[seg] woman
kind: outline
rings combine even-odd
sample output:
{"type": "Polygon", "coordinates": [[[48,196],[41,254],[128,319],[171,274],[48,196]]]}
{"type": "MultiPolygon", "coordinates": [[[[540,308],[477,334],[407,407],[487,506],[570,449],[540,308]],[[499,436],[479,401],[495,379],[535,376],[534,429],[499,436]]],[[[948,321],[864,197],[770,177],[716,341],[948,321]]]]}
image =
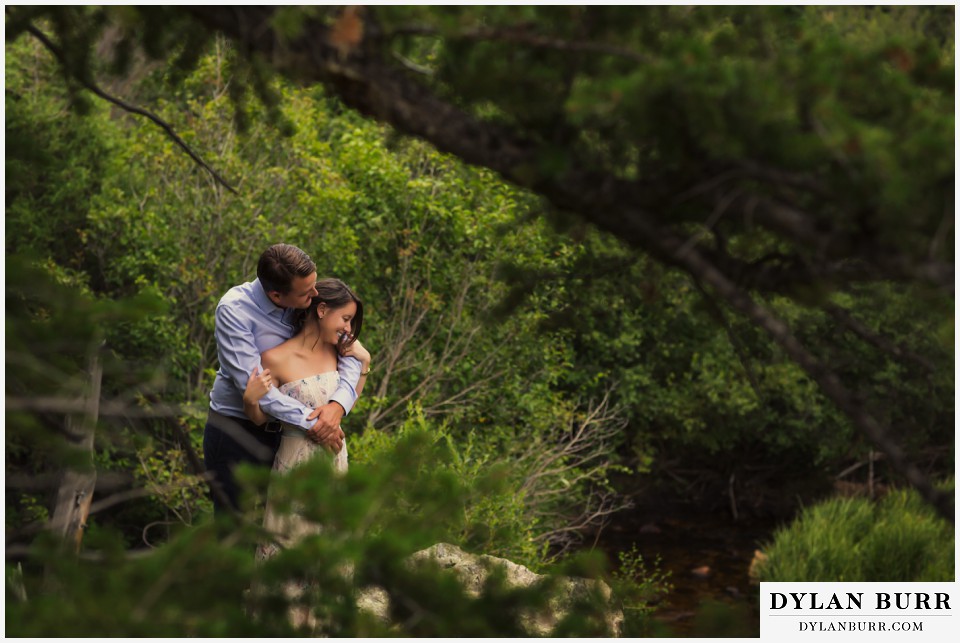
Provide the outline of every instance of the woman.
{"type": "MultiPolygon", "coordinates": [[[[360,360],[362,367],[356,390],[359,397],[369,372],[370,354],[357,340],[362,329],[363,307],[361,300],[339,279],[327,278],[316,282],[317,294],[297,322],[301,327],[292,338],[261,355],[264,372],[251,377],[244,395],[245,412],[253,422],[260,424],[270,419],[259,409],[258,401],[272,385],[277,385],[281,392],[315,409],[326,403],[339,384],[337,362],[340,357],[350,355],[360,360]]],[[[257,561],[272,556],[281,548],[319,530],[318,526],[293,513],[282,515],[274,511],[268,498],[264,521],[265,528],[276,537],[276,541],[257,547],[257,561]]],[[[274,471],[280,474],[315,456],[330,457],[327,448],[309,439],[302,428],[284,425],[282,438],[273,466],[274,471]]],[[[345,440],[342,447],[334,456],[334,469],[340,473],[347,470],[347,451],[345,440]]]]}

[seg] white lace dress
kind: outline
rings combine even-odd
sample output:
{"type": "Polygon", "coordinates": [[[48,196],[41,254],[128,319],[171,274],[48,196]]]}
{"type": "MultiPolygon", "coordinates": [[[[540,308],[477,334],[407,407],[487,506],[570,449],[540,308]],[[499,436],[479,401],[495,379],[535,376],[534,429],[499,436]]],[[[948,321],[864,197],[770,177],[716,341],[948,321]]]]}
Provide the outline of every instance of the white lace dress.
{"type": "MultiPolygon", "coordinates": [[[[334,457],[333,465],[336,472],[346,472],[348,465],[346,440],[339,454],[334,456],[324,447],[307,438],[303,428],[285,424],[281,441],[273,466],[273,475],[281,475],[313,457],[334,457]]],[[[274,556],[282,547],[291,545],[306,536],[320,532],[319,525],[306,520],[295,511],[284,513],[274,512],[268,493],[268,498],[264,518],[264,526],[274,537],[274,541],[258,546],[256,556],[258,561],[274,556]]],[[[330,397],[337,388],[340,382],[338,371],[331,371],[282,384],[277,390],[313,408],[317,408],[329,402],[330,397]]]]}

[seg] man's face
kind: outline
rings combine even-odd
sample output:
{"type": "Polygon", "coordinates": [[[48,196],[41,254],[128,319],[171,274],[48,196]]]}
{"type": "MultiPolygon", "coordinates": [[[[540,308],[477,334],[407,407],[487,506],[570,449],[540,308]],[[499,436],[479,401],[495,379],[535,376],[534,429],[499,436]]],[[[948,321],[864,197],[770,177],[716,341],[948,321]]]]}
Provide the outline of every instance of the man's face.
{"type": "Polygon", "coordinates": [[[294,278],[289,292],[282,294],[277,291],[272,291],[267,294],[273,302],[278,306],[282,308],[288,308],[305,309],[309,307],[313,297],[317,295],[317,291],[315,287],[318,273],[314,272],[307,276],[294,278]]]}

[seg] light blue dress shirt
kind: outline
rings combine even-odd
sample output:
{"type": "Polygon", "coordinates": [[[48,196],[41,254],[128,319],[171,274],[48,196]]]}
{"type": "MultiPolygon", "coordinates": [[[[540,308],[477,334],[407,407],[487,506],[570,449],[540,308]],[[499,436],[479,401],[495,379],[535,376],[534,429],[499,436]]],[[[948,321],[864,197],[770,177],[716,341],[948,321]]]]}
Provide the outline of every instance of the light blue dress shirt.
{"type": "MultiPolygon", "coordinates": [[[[215,315],[215,335],[220,366],[210,396],[210,408],[221,414],[246,419],[243,407],[243,396],[250,374],[256,367],[262,370],[260,354],[282,343],[294,335],[291,319],[296,310],[279,308],[268,297],[258,279],[230,289],[219,302],[215,315]]],[[[260,401],[261,408],[269,416],[307,430],[316,423],[306,419],[313,410],[272,387],[260,401]]],[[[340,383],[330,400],[340,403],[346,413],[350,412],[357,399],[355,388],[359,380],[362,365],[356,357],[348,356],[337,359],[340,383]]]]}

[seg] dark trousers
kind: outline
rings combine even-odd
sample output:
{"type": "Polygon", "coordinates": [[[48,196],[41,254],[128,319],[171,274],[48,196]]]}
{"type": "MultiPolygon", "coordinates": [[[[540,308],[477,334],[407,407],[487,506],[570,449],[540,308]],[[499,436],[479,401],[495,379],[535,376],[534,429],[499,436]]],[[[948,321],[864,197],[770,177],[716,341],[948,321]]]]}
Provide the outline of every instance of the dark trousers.
{"type": "Polygon", "coordinates": [[[270,432],[248,420],[230,416],[225,416],[210,409],[204,433],[203,446],[205,465],[207,471],[213,474],[211,497],[216,515],[238,509],[240,491],[234,476],[234,468],[242,463],[272,467],[275,455],[280,443],[282,433],[278,431],[270,432]]]}

